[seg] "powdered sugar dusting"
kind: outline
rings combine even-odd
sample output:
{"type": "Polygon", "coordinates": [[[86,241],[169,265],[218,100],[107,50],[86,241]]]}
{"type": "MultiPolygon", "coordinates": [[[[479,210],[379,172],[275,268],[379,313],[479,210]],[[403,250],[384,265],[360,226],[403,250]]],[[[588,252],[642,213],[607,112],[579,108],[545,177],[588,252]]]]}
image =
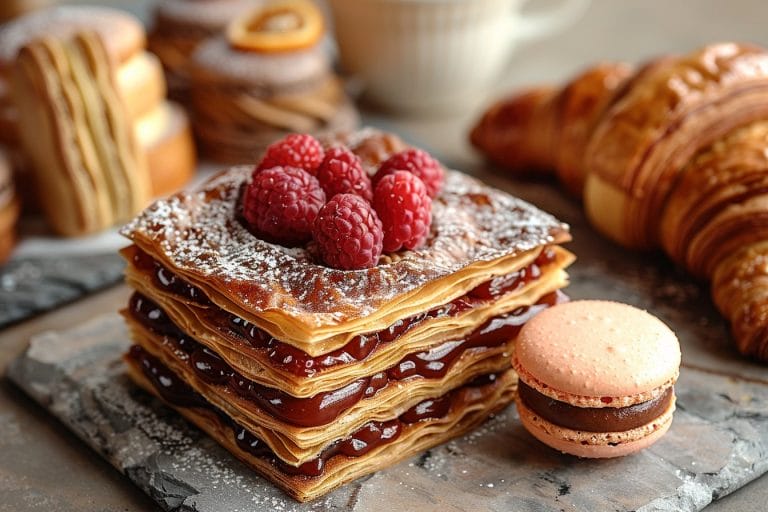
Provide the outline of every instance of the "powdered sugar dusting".
{"type": "Polygon", "coordinates": [[[291,52],[263,53],[238,50],[231,47],[224,34],[207,40],[196,49],[192,57],[192,74],[194,83],[207,84],[213,76],[217,87],[223,83],[232,85],[239,84],[247,86],[253,94],[263,87],[267,91],[286,88],[292,89],[302,86],[315,85],[329,74],[330,66],[329,58],[323,47],[318,45],[306,49],[291,52]]]}
{"type": "Polygon", "coordinates": [[[213,178],[195,192],[179,194],[157,202],[124,228],[123,233],[193,281],[203,282],[224,294],[236,304],[254,314],[276,309],[305,320],[308,313],[317,325],[330,325],[367,315],[393,299],[474,263],[521,253],[552,242],[566,230],[567,226],[527,203],[455,171],[447,171],[444,192],[434,200],[432,232],[424,248],[399,254],[395,261],[381,263],[374,268],[357,271],[336,270],[315,263],[310,252],[304,249],[290,249],[265,242],[255,237],[241,224],[236,215],[241,187],[249,178],[252,167],[236,167],[213,178]]]}

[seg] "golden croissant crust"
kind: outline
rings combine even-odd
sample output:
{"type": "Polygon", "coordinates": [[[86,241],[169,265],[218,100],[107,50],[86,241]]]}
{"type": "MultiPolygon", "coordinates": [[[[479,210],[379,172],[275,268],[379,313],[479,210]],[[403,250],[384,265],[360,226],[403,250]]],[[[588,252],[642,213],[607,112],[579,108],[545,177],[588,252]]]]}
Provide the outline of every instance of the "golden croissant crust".
{"type": "Polygon", "coordinates": [[[569,192],[583,197],[588,218],[598,230],[624,246],[645,249],[660,247],[675,261],[698,277],[711,279],[714,302],[730,322],[740,352],[768,361],[768,122],[768,51],[757,46],[724,43],[707,46],[684,56],[667,56],[653,60],[634,70],[626,64],[600,64],[583,73],[561,88],[544,87],[531,89],[501,100],[487,111],[472,130],[470,139],[488,158],[517,175],[533,171],[554,172],[569,192]]]}

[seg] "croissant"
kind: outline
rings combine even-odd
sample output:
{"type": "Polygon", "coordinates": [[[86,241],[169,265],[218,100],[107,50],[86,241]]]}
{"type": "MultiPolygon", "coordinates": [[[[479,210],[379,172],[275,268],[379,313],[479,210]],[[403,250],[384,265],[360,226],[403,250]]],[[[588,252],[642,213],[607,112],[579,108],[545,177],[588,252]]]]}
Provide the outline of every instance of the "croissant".
{"type": "Polygon", "coordinates": [[[668,56],[655,59],[636,69],[626,64],[600,64],[573,79],[564,88],[537,87],[498,101],[485,112],[470,133],[470,141],[488,158],[514,175],[554,172],[569,193],[582,197],[588,219],[598,230],[623,246],[639,249],[659,248],[695,276],[710,281],[713,301],[729,322],[739,352],[768,362],[768,51],[756,46],[726,43],[711,45],[684,56],[668,56]]]}

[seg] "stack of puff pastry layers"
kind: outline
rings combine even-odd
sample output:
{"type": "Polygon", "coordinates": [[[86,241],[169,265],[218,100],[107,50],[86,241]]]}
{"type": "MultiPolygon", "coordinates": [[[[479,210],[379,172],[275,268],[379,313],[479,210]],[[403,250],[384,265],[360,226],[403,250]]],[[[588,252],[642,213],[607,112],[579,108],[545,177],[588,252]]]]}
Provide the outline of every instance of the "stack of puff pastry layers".
{"type": "MultiPolygon", "coordinates": [[[[20,17],[0,27],[0,142],[8,147],[21,149],[23,125],[25,114],[20,112],[18,104],[23,101],[36,102],[41,110],[47,107],[45,102],[31,94],[28,86],[12,85],[19,66],[17,57],[21,49],[41,39],[70,40],[76,33],[95,32],[104,45],[111,66],[116,93],[126,110],[126,121],[134,132],[149,169],[153,195],[164,195],[177,190],[191,178],[195,167],[195,153],[187,114],[178,104],[166,100],[166,84],[161,64],[157,57],[145,49],[146,43],[145,32],[140,20],[126,12],[108,7],[63,5],[39,10],[20,17]]],[[[21,174],[21,190],[36,204],[45,199],[36,197],[38,185],[33,177],[21,174]]],[[[34,159],[34,149],[25,152],[23,160],[34,159]]],[[[57,71],[51,66],[46,66],[45,73],[49,76],[57,71]]]]}
{"type": "MultiPolygon", "coordinates": [[[[510,366],[510,348],[521,326],[536,313],[566,298],[558,290],[567,283],[566,268],[573,256],[556,244],[569,240],[567,226],[530,205],[455,171],[447,171],[444,191],[434,200],[432,232],[423,249],[387,255],[371,270],[339,271],[316,264],[310,249],[281,247],[256,238],[239,222],[238,208],[241,189],[249,179],[252,167],[235,167],[205,183],[197,192],[179,194],[156,203],[123,229],[134,244],[122,251],[128,263],[127,281],[135,290],[124,313],[135,344],[125,356],[133,380],[168,403],[246,463],[301,502],[316,498],[343,484],[467,432],[514,399],[517,378],[510,366]]],[[[344,140],[367,163],[387,157],[388,136],[374,132],[361,132],[344,140]]]]}

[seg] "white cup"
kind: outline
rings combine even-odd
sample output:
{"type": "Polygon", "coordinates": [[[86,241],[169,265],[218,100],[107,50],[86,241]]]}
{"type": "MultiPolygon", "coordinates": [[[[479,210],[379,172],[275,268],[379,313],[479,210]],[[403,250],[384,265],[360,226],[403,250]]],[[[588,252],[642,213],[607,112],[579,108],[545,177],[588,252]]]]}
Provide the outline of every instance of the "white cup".
{"type": "Polygon", "coordinates": [[[578,18],[586,9],[590,0],[562,0],[557,7],[545,12],[530,14],[520,13],[524,0],[330,0],[341,64],[345,71],[361,81],[367,98],[384,108],[403,113],[421,113],[455,111],[476,103],[493,85],[507,67],[516,43],[551,33],[578,18]]]}

